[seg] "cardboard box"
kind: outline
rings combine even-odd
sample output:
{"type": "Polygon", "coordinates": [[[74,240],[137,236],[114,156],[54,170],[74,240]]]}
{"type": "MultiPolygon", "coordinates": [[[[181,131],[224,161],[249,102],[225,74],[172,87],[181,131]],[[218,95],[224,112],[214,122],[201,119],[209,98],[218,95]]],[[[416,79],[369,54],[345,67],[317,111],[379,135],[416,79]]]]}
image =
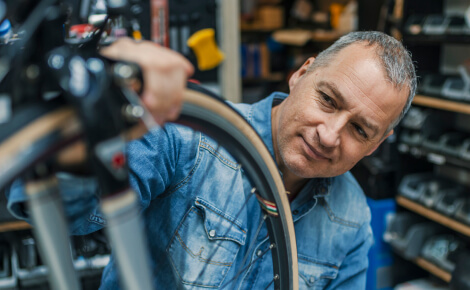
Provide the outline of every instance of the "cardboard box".
{"type": "Polygon", "coordinates": [[[284,11],[282,7],[276,6],[260,6],[257,12],[257,19],[260,27],[264,29],[275,29],[282,28],[284,25],[284,11]]]}

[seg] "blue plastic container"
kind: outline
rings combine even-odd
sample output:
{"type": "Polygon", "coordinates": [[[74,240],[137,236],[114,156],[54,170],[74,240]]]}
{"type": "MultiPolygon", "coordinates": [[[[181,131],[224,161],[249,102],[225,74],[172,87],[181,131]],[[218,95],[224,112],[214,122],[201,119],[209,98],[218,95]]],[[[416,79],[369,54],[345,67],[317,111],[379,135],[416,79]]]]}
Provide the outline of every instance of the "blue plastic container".
{"type": "Polygon", "coordinates": [[[396,204],[395,199],[387,199],[375,200],[367,197],[367,202],[371,210],[372,219],[371,223],[374,239],[374,243],[370,250],[368,255],[369,261],[369,266],[367,274],[366,290],[384,290],[393,289],[393,280],[392,269],[394,261],[392,251],[390,247],[383,239],[383,235],[386,229],[387,217],[396,212],[396,204]]]}

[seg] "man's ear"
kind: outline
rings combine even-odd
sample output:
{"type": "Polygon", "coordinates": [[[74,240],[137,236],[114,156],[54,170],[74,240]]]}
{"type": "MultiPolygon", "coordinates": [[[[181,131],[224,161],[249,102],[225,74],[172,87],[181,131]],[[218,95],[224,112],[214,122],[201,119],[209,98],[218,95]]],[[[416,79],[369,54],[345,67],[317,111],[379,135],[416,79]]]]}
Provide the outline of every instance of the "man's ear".
{"type": "Polygon", "coordinates": [[[370,156],[382,143],[382,142],[394,133],[394,130],[393,129],[389,131],[390,132],[386,134],[378,144],[365,155],[366,156],[370,156]]]}
{"type": "Polygon", "coordinates": [[[305,62],[291,77],[289,80],[289,89],[292,90],[295,85],[298,81],[307,71],[310,65],[314,62],[315,58],[313,57],[309,57],[305,62]]]}

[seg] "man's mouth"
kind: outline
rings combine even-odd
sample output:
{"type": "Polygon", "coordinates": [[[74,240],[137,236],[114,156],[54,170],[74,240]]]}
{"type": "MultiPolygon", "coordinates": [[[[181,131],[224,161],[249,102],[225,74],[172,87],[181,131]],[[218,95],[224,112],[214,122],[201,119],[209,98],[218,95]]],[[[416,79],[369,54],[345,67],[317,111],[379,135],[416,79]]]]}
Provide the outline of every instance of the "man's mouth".
{"type": "Polygon", "coordinates": [[[310,157],[315,160],[329,160],[330,158],[325,154],[316,149],[315,147],[310,144],[302,137],[303,142],[305,145],[305,150],[309,157],[310,157]]]}

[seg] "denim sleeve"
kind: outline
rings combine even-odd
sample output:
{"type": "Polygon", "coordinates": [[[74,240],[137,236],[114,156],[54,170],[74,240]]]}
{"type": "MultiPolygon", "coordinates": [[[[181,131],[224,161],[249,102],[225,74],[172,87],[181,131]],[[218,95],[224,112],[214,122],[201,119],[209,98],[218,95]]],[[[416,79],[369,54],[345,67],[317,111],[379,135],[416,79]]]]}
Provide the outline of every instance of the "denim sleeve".
{"type": "Polygon", "coordinates": [[[372,232],[369,221],[361,226],[352,245],[352,247],[345,258],[339,269],[338,276],[330,282],[326,289],[365,289],[366,285],[366,274],[368,266],[368,253],[373,241],[372,232]]]}
{"type": "MultiPolygon", "coordinates": [[[[100,229],[106,223],[98,218],[101,216],[98,206],[99,200],[97,195],[98,189],[96,181],[92,178],[84,178],[65,173],[56,174],[58,182],[58,188],[62,195],[62,199],[69,226],[69,233],[73,235],[84,235],[100,229]],[[96,222],[93,221],[95,218],[96,222]]],[[[24,191],[24,185],[23,181],[19,179],[14,182],[11,187],[5,191],[8,200],[7,207],[12,214],[16,217],[31,223],[30,217],[26,205],[27,197],[24,191]]]]}
{"type": "Polygon", "coordinates": [[[130,172],[130,179],[133,189],[139,194],[142,209],[147,208],[152,200],[166,191],[173,185],[185,178],[193,166],[199,138],[197,133],[183,126],[172,124],[167,124],[163,130],[159,130],[146,135],[140,140],[131,142],[128,147],[128,153],[130,172]]]}
{"type": "MultiPolygon", "coordinates": [[[[181,129],[174,125],[169,124],[163,129],[155,130],[147,134],[140,139],[129,142],[127,148],[131,187],[137,192],[141,212],[145,209],[153,198],[162,193],[170,186],[177,166],[182,166],[176,162],[184,150],[179,150],[181,146],[181,129]]],[[[97,180],[93,178],[82,178],[60,172],[57,176],[59,183],[59,188],[64,204],[65,213],[68,219],[70,234],[79,235],[84,235],[100,229],[107,224],[99,208],[99,189],[97,180]]],[[[8,201],[7,207],[13,215],[31,223],[26,205],[27,198],[24,191],[24,183],[20,180],[16,180],[10,188],[5,191],[8,201]]]]}

